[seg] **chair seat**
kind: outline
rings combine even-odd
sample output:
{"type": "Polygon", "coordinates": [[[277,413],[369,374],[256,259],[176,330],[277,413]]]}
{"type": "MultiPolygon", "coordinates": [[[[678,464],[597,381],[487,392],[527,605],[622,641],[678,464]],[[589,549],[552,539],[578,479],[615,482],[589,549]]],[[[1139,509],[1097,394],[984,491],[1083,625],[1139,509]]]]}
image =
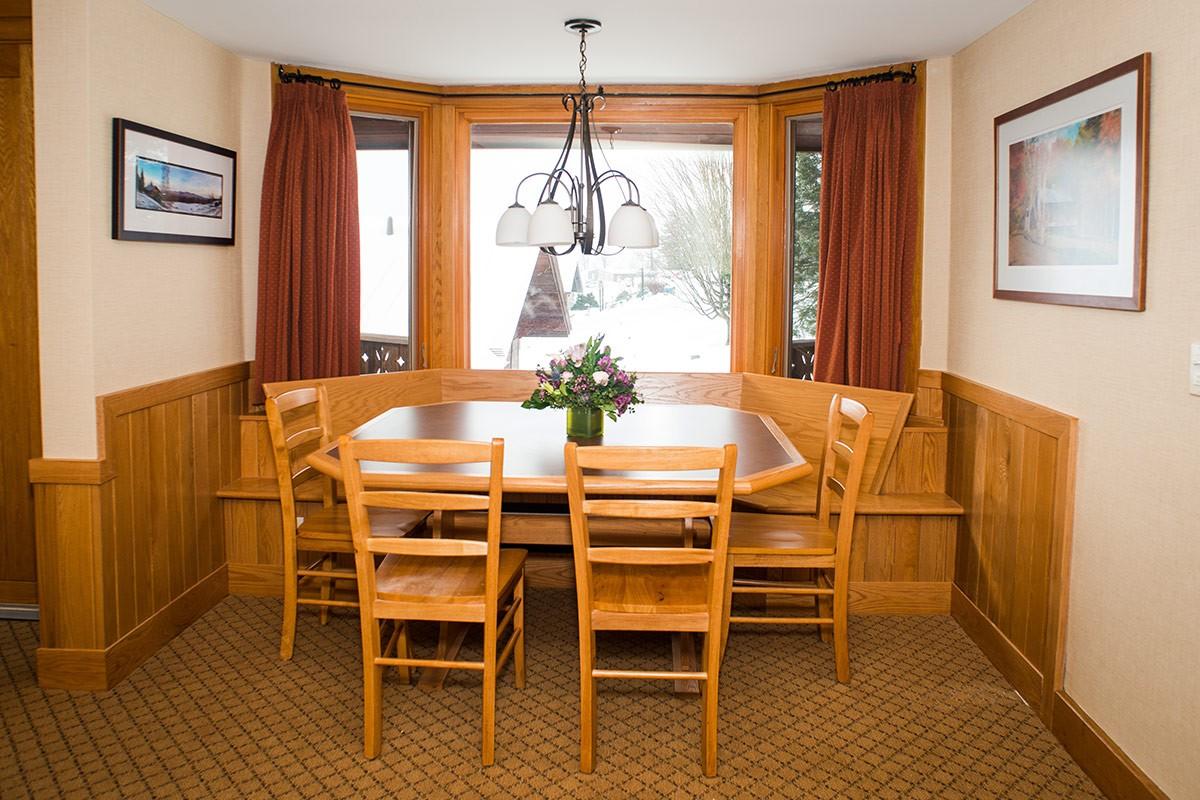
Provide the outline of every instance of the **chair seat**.
{"type": "Polygon", "coordinates": [[[817,556],[835,554],[836,534],[816,517],[798,515],[781,515],[738,512],[731,516],[729,553],[741,555],[810,555],[817,556]]]}
{"type": "MultiPolygon", "coordinates": [[[[376,573],[377,598],[384,601],[405,602],[460,603],[468,604],[485,602],[485,557],[434,557],[390,554],[384,558],[376,573]]],[[[501,549],[499,561],[499,591],[502,595],[516,581],[526,560],[527,551],[519,549],[501,549]]]]}
{"type": "MultiPolygon", "coordinates": [[[[312,549],[333,552],[353,552],[353,542],[348,505],[339,504],[331,508],[323,508],[308,515],[297,529],[297,546],[301,549],[312,549]]],[[[423,511],[383,509],[371,511],[372,536],[389,537],[405,536],[421,526],[429,513],[423,511]]]]}

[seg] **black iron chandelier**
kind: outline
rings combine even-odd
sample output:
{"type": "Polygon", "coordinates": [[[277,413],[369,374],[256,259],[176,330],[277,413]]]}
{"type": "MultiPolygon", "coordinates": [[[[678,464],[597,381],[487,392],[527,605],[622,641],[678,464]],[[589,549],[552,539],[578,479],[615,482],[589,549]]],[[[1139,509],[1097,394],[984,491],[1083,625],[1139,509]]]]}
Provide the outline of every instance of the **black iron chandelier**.
{"type": "Polygon", "coordinates": [[[565,255],[578,248],[584,255],[613,255],[622,248],[650,248],[658,246],[659,238],[654,220],[641,204],[640,192],[635,182],[622,172],[608,167],[603,171],[598,170],[593,151],[592,113],[605,108],[604,87],[599,85],[594,93],[588,91],[585,72],[587,35],[600,29],[602,23],[593,19],[571,19],[563,23],[566,31],[579,34],[580,71],[579,92],[562,96],[563,108],[572,114],[564,145],[552,170],[529,174],[518,183],[513,203],[501,216],[496,229],[496,244],[502,246],[535,246],[552,255],[565,255]],[[621,188],[626,200],[607,222],[601,187],[612,181],[621,188]],[[520,203],[520,192],[525,183],[535,178],[544,178],[536,209],[531,213],[520,203]],[[579,136],[579,170],[575,175],[567,167],[577,132],[579,136]],[[566,206],[559,203],[560,194],[566,206]]]}

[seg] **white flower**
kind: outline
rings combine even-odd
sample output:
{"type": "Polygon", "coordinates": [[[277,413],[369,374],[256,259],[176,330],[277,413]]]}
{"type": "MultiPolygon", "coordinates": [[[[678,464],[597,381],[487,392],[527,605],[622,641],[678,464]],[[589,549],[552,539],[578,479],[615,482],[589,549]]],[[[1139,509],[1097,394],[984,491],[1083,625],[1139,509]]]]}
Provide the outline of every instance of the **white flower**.
{"type": "Polygon", "coordinates": [[[609,376],[607,372],[601,371],[597,371],[592,374],[593,381],[599,386],[604,386],[608,384],[609,380],[609,376]]]}
{"type": "Polygon", "coordinates": [[[567,350],[565,353],[568,357],[575,361],[580,361],[586,353],[586,344],[576,344],[567,350]]]}
{"type": "Polygon", "coordinates": [[[575,377],[573,373],[568,371],[564,371],[566,372],[561,373],[561,379],[563,383],[569,382],[575,377]]]}

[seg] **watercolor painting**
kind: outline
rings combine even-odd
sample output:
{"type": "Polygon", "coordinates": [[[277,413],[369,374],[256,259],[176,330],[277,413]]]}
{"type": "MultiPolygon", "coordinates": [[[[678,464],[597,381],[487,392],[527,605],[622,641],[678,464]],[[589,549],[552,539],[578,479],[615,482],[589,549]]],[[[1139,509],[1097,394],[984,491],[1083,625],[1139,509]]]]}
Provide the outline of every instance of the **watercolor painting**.
{"type": "Polygon", "coordinates": [[[1115,265],[1118,260],[1121,200],[1121,108],[1116,108],[1009,145],[1009,232],[1008,265],[1013,266],[1038,265],[1115,265]]]}

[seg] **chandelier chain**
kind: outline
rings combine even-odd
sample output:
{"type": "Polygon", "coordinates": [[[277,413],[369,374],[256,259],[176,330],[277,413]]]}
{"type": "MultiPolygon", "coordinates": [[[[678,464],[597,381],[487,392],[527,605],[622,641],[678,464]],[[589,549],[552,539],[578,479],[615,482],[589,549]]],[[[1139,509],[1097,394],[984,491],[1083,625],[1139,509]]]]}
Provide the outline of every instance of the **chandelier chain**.
{"type": "Polygon", "coordinates": [[[580,64],[579,68],[580,76],[580,88],[581,94],[586,92],[586,82],[585,71],[587,63],[586,46],[586,29],[581,29],[580,34],[580,44],[579,48],[580,58],[580,64]]]}

